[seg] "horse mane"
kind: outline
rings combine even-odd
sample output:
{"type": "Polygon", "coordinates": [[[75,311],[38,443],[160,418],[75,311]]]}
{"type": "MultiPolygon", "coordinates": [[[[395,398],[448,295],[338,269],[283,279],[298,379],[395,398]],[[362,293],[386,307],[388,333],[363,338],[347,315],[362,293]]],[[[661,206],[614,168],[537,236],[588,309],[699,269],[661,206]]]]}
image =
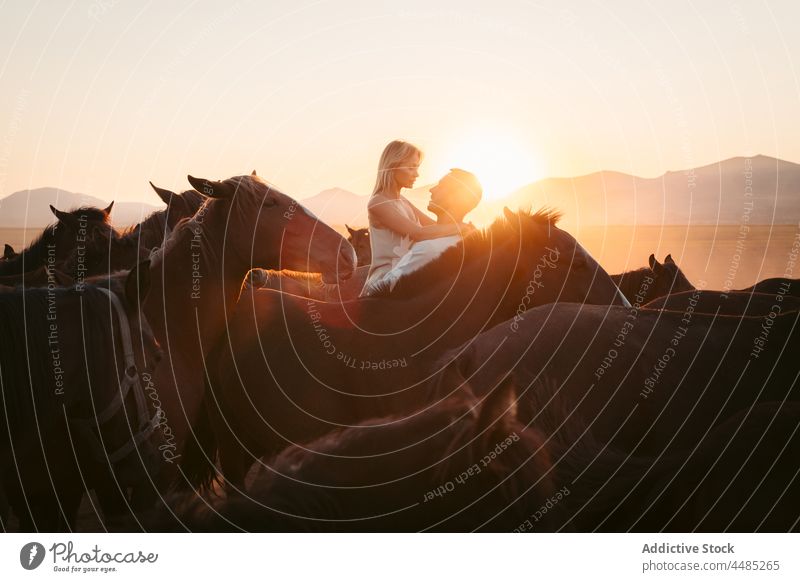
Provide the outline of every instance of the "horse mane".
{"type": "Polygon", "coordinates": [[[162,243],[164,236],[167,232],[167,224],[166,213],[164,209],[154,211],[138,224],[130,226],[122,230],[120,234],[123,239],[134,239],[138,243],[142,241],[149,242],[149,236],[153,236],[154,239],[160,237],[162,243]]]}
{"type": "Polygon", "coordinates": [[[651,276],[655,282],[656,274],[648,267],[639,267],[641,268],[619,274],[611,275],[611,279],[618,287],[625,297],[627,297],[631,304],[635,303],[634,298],[639,292],[644,277],[651,276]]]}
{"type": "Polygon", "coordinates": [[[545,207],[534,212],[526,209],[497,218],[488,228],[476,231],[457,244],[447,249],[440,255],[418,269],[401,277],[392,288],[391,283],[383,282],[377,285],[375,291],[369,296],[396,299],[407,299],[419,295],[421,289],[431,288],[472,261],[474,257],[486,256],[495,248],[509,240],[513,240],[544,227],[554,227],[562,217],[562,213],[556,209],[545,207]]]}
{"type": "MultiPolygon", "coordinates": [[[[208,258],[218,261],[223,247],[223,240],[212,240],[213,229],[205,228],[205,221],[206,213],[215,205],[227,204],[229,209],[235,209],[237,218],[247,219],[260,211],[260,207],[264,200],[257,191],[254,182],[265,185],[269,188],[264,194],[273,191],[284,194],[261,177],[252,175],[232,177],[227,180],[235,183],[236,192],[234,196],[239,197],[239,204],[231,200],[205,197],[194,215],[183,218],[177,223],[168,239],[164,241],[160,249],[156,249],[151,256],[154,259],[162,255],[166,248],[174,245],[184,238],[193,234],[193,229],[200,228],[203,234],[199,238],[198,242],[201,253],[201,260],[208,258]]],[[[234,216],[228,213],[227,220],[234,216]]]]}
{"type": "Polygon", "coordinates": [[[4,273],[7,268],[15,267],[23,263],[23,257],[26,264],[26,270],[31,270],[30,263],[34,263],[34,268],[46,260],[46,247],[55,237],[54,229],[57,224],[56,222],[45,227],[26,248],[18,253],[13,257],[2,261],[2,268],[4,273]]]}

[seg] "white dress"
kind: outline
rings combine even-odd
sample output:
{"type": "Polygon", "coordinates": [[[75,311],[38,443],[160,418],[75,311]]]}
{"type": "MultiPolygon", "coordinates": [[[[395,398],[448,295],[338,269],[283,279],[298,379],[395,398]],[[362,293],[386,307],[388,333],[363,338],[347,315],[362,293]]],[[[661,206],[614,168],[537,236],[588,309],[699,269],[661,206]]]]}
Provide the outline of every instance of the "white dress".
{"type": "Polygon", "coordinates": [[[417,270],[439,256],[447,249],[459,243],[462,239],[460,235],[454,235],[419,241],[413,244],[410,251],[399,260],[395,266],[380,279],[381,283],[385,282],[389,284],[390,289],[393,289],[399,279],[404,276],[417,270]]]}
{"type": "MultiPolygon", "coordinates": [[[[375,226],[370,219],[370,242],[372,254],[372,263],[360,296],[365,296],[373,292],[385,275],[392,270],[403,257],[410,251],[413,241],[410,237],[401,235],[394,231],[386,228],[375,226]]],[[[381,204],[392,204],[404,216],[417,224],[421,224],[411,204],[405,198],[389,199],[381,197],[381,204]]]]}

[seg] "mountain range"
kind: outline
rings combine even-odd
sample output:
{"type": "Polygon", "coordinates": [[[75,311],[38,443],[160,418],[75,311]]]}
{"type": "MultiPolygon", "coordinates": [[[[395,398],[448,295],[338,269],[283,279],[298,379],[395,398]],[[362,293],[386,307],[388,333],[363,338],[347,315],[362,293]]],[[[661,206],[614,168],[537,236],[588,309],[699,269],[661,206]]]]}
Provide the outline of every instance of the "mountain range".
{"type": "MultiPolygon", "coordinates": [[[[111,202],[87,195],[49,187],[45,187],[15,192],[0,200],[0,228],[34,227],[39,228],[55,222],[55,218],[50,210],[49,204],[60,210],[69,210],[83,206],[92,206],[104,208],[111,202]]],[[[128,226],[139,222],[150,213],[163,207],[163,204],[154,205],[140,202],[115,202],[111,214],[112,222],[118,226],[128,226]]]]}
{"type": "MultiPolygon", "coordinates": [[[[570,225],[689,224],[800,224],[800,164],[761,155],[752,157],[735,157],[697,168],[667,172],[658,177],[647,178],[614,171],[600,171],[582,176],[547,178],[529,184],[504,197],[493,199],[486,195],[481,205],[467,217],[480,226],[502,213],[504,205],[510,208],[551,206],[564,212],[564,222],[570,225]]],[[[54,221],[47,204],[52,204],[60,209],[69,209],[82,205],[107,206],[108,201],[53,188],[40,188],[16,192],[0,200],[0,227],[43,226],[54,221]]],[[[332,225],[358,227],[367,225],[366,208],[368,197],[340,188],[331,188],[300,201],[323,220],[332,225]]],[[[117,202],[112,213],[113,222],[118,225],[134,224],[149,213],[163,206],[129,202],[117,202]]],[[[431,184],[403,192],[419,208],[426,209],[431,184]]]]}
{"type": "MultiPolygon", "coordinates": [[[[511,208],[551,206],[563,211],[566,223],[594,225],[669,224],[797,224],[800,220],[800,164],[759,155],[752,157],[735,157],[697,168],[667,172],[655,178],[647,178],[614,171],[601,171],[577,177],[546,178],[527,185],[506,196],[496,199],[485,196],[481,205],[467,217],[477,224],[486,224],[501,213],[504,206],[511,208]]],[[[334,224],[366,225],[366,198],[337,187],[301,201],[325,221],[334,224]]],[[[429,198],[428,185],[404,192],[411,201],[424,209],[429,198]]]]}

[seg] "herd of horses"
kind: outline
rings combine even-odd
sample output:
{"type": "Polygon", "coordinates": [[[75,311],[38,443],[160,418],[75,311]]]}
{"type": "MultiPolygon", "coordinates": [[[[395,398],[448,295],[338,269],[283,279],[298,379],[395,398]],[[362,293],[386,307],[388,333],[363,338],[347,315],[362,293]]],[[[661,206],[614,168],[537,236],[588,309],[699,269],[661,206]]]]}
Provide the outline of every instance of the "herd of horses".
{"type": "Polygon", "coordinates": [[[2,484],[0,515],[4,531],[76,531],[80,507],[89,507],[94,530],[121,531],[795,531],[800,524],[800,406],[798,402],[800,286],[793,279],[769,279],[739,291],[696,290],[670,256],[635,271],[611,276],[558,223],[557,211],[509,212],[389,288],[358,298],[370,262],[368,230],[348,228],[348,240],[254,173],[221,181],[188,178],[193,189],[178,193],[154,187],[167,206],[122,232],[110,224],[111,207],[53,211],[57,220],[19,254],[7,245],[0,266],[0,477],[2,484]]]}

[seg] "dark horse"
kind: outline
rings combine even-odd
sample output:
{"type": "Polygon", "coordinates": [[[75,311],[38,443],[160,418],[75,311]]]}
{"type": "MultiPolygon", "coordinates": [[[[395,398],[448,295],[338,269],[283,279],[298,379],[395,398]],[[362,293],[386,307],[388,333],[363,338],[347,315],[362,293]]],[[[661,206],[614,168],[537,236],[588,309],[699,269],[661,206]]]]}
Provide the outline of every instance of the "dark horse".
{"type": "Polygon", "coordinates": [[[141,252],[149,252],[160,247],[166,238],[182,219],[192,217],[197,211],[205,200],[204,196],[195,190],[188,190],[179,194],[156,186],[150,181],[150,185],[162,201],[166,204],[166,208],[153,212],[141,222],[123,231],[121,235],[124,240],[134,240],[141,252]]]}
{"type": "Polygon", "coordinates": [[[213,495],[209,500],[177,498],[178,522],[170,515],[161,515],[154,525],[154,529],[188,529],[192,531],[404,531],[511,531],[556,495],[556,488],[547,474],[550,467],[548,452],[541,434],[516,420],[513,387],[509,384],[482,402],[475,398],[466,387],[438,404],[409,416],[395,415],[327,434],[311,444],[290,446],[274,459],[264,458],[264,465],[272,461],[271,468],[261,467],[246,495],[226,499],[213,495]]]}
{"type": "Polygon", "coordinates": [[[69,212],[63,212],[51,207],[52,211],[59,220],[57,224],[47,227],[34,243],[13,258],[0,263],[0,285],[33,287],[46,285],[55,281],[63,285],[80,284],[87,278],[133,267],[148,254],[139,248],[137,239],[124,236],[114,228],[109,219],[112,204],[105,209],[86,207],[69,212]]]}
{"type": "Polygon", "coordinates": [[[753,293],[762,293],[774,295],[781,294],[789,295],[795,297],[800,297],[800,280],[781,277],[777,277],[763,280],[750,287],[738,291],[740,292],[753,293]]]}
{"type": "Polygon", "coordinates": [[[559,435],[548,440],[557,484],[563,484],[571,492],[560,507],[558,530],[618,532],[787,532],[800,530],[800,483],[797,459],[800,454],[800,402],[765,402],[732,415],[690,447],[670,454],[647,457],[630,455],[593,440],[591,435],[579,435],[566,443],[559,435]]]}
{"type": "Polygon", "coordinates": [[[652,456],[689,448],[733,414],[763,402],[798,399],[798,385],[800,334],[796,329],[800,312],[772,313],[762,317],[719,316],[700,313],[691,309],[681,312],[613,308],[607,309],[587,305],[557,304],[528,311],[515,333],[505,323],[483,334],[468,345],[443,357],[448,362],[455,362],[478,396],[487,393],[510,372],[522,389],[519,404],[523,421],[532,421],[550,406],[551,396],[535,389],[535,381],[546,374],[562,379],[557,394],[569,414],[582,418],[597,438],[627,453],[652,456]]]}
{"type": "Polygon", "coordinates": [[[732,415],[689,448],[658,456],[631,455],[595,438],[584,420],[570,414],[570,405],[558,394],[559,382],[536,381],[536,388],[551,400],[532,424],[520,421],[517,393],[508,377],[482,400],[475,397],[455,366],[450,365],[438,382],[442,400],[408,416],[396,415],[330,433],[314,442],[290,446],[273,459],[264,458],[245,496],[199,498],[179,496],[171,504],[179,516],[164,511],[150,524],[154,530],[227,531],[582,531],[709,531],[796,531],[800,522],[800,508],[796,501],[800,488],[796,459],[800,451],[800,404],[767,402],[732,415]]]}
{"type": "Polygon", "coordinates": [[[159,475],[155,483],[162,494],[178,477],[177,462],[183,454],[186,441],[194,438],[192,426],[196,421],[204,391],[208,352],[222,337],[227,325],[226,320],[238,301],[245,276],[252,267],[303,269],[321,272],[328,281],[347,278],[355,267],[355,253],[345,239],[305,210],[299,203],[253,175],[213,181],[190,177],[189,182],[207,198],[193,218],[180,222],[162,248],[152,256],[150,271],[152,287],[143,305],[143,310],[166,357],[153,372],[150,384],[154,395],[151,412],[157,412],[161,421],[156,431],[164,441],[159,475]]]}
{"type": "MultiPolygon", "coordinates": [[[[499,219],[484,232],[475,233],[424,267],[399,280],[393,290],[385,289],[380,295],[352,302],[326,303],[272,291],[249,291],[239,302],[228,326],[228,340],[220,343],[211,373],[208,406],[220,446],[220,457],[225,478],[239,485],[255,457],[272,454],[295,442],[310,441],[335,428],[417,407],[426,402],[425,380],[436,371],[431,366],[443,351],[458,345],[500,321],[518,317],[533,306],[556,301],[572,301],[602,304],[623,303],[619,291],[606,273],[568,233],[556,227],[557,213],[543,211],[535,214],[507,212],[505,219],[499,219]]],[[[208,441],[205,453],[193,457],[208,470],[215,443],[208,441]]]]}
{"type": "Polygon", "coordinates": [[[800,297],[789,294],[790,284],[785,284],[778,287],[778,293],[767,293],[736,291],[729,292],[706,290],[686,291],[662,296],[644,305],[642,309],[664,309],[674,311],[685,311],[692,308],[696,312],[727,315],[767,316],[771,311],[783,313],[800,309],[800,297]]]}
{"type": "Polygon", "coordinates": [[[39,236],[25,249],[12,257],[0,262],[0,275],[18,275],[43,267],[61,264],[71,256],[80,243],[92,244],[96,240],[107,240],[109,230],[113,228],[110,223],[110,213],[114,202],[104,209],[85,207],[67,212],[60,211],[50,206],[52,212],[59,219],[56,223],[45,228],[39,236]]]}
{"type": "Polygon", "coordinates": [[[108,290],[88,284],[79,289],[50,287],[0,293],[0,319],[3,331],[0,335],[0,377],[2,390],[0,432],[0,472],[4,489],[23,530],[53,531],[74,529],[77,509],[86,489],[133,486],[142,475],[136,471],[137,462],[154,454],[153,449],[142,449],[134,461],[132,438],[149,439],[151,418],[137,401],[144,399],[140,376],[158,361],[159,348],[138,306],[147,293],[149,266],[145,263],[135,270],[107,280],[108,290]]]}
{"type": "Polygon", "coordinates": [[[610,275],[631,304],[638,307],[665,295],[695,289],[669,254],[667,255],[663,264],[658,261],[652,253],[649,258],[649,266],[620,274],[610,275]]]}
{"type": "Polygon", "coordinates": [[[348,240],[355,250],[358,260],[358,266],[370,266],[372,259],[371,244],[369,236],[369,228],[362,228],[354,229],[345,224],[348,234],[348,240]]]}

